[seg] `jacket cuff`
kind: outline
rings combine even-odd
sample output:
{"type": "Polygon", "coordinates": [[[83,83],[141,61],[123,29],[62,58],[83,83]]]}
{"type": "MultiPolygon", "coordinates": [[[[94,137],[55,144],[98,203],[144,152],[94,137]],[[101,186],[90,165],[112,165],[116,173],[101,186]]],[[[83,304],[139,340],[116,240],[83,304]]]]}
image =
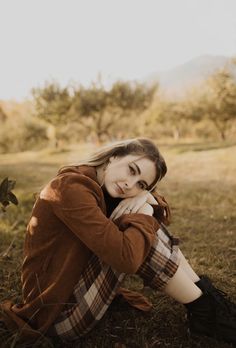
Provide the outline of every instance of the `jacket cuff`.
{"type": "Polygon", "coordinates": [[[128,228],[128,226],[132,224],[134,222],[140,222],[145,226],[148,228],[152,228],[155,233],[160,227],[160,224],[157,219],[153,216],[147,215],[148,214],[137,213],[133,213],[131,214],[124,214],[118,218],[114,220],[114,222],[119,228],[119,229],[123,231],[128,228]]]}

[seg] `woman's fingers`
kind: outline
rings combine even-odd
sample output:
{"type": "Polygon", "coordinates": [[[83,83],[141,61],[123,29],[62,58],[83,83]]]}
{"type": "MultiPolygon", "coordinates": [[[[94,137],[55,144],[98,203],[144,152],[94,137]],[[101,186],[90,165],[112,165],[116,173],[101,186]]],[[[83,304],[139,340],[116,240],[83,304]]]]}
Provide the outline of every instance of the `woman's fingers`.
{"type": "Polygon", "coordinates": [[[113,220],[119,217],[124,214],[126,214],[137,213],[140,208],[140,204],[139,206],[131,206],[119,207],[119,208],[117,207],[112,213],[110,217],[113,220]]]}
{"type": "Polygon", "coordinates": [[[149,193],[147,199],[146,203],[147,202],[149,204],[154,205],[158,205],[158,203],[156,199],[155,199],[151,193],[149,193]]]}
{"type": "Polygon", "coordinates": [[[147,198],[147,194],[145,192],[145,194],[134,196],[136,197],[127,198],[121,201],[117,207],[115,208],[110,217],[112,220],[116,219],[122,215],[124,214],[137,213],[140,208],[146,203],[147,198]]]}
{"type": "Polygon", "coordinates": [[[146,203],[145,203],[142,208],[139,209],[139,213],[141,213],[152,216],[153,214],[153,208],[150,204],[146,203]]]}
{"type": "Polygon", "coordinates": [[[147,202],[143,202],[142,204],[142,201],[140,205],[140,203],[135,205],[132,210],[132,213],[136,213],[140,210],[139,209],[143,207],[143,205],[147,202]]]}
{"type": "Polygon", "coordinates": [[[115,208],[110,217],[113,220],[119,217],[124,214],[128,214],[132,212],[134,207],[134,204],[133,199],[129,199],[131,198],[123,200],[116,208],[115,208]]]}
{"type": "Polygon", "coordinates": [[[125,205],[119,205],[114,209],[113,213],[112,213],[110,218],[113,220],[116,218],[117,218],[126,212],[129,208],[125,205]]]}

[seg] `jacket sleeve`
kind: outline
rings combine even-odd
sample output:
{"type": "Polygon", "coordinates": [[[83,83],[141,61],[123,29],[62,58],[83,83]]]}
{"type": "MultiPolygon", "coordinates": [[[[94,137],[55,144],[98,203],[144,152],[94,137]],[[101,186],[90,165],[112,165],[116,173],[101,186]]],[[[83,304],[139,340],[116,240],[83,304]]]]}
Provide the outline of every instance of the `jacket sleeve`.
{"type": "Polygon", "coordinates": [[[106,217],[99,205],[99,201],[101,201],[101,188],[92,179],[78,175],[71,178],[64,178],[64,183],[59,181],[52,184],[57,198],[51,202],[53,207],[54,212],[61,221],[95,254],[106,263],[121,273],[135,273],[143,262],[149,251],[154,240],[156,230],[159,228],[159,224],[154,217],[142,214],[136,214],[124,215],[117,219],[115,223],[106,217]]]}

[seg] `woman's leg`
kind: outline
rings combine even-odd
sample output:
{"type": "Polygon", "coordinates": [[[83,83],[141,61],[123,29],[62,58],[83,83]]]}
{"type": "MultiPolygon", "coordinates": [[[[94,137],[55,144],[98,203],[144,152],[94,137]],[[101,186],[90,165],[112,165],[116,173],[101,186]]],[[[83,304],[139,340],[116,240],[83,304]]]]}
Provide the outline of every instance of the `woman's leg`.
{"type": "Polygon", "coordinates": [[[180,265],[181,267],[193,282],[195,283],[200,280],[199,276],[196,274],[184,256],[180,249],[179,248],[178,254],[179,252],[180,261],[180,265]]]}
{"type": "Polygon", "coordinates": [[[73,293],[68,304],[66,305],[54,324],[49,334],[52,336],[57,336],[66,342],[72,341],[81,337],[88,333],[99,321],[103,316],[114,298],[126,275],[115,270],[100,260],[97,256],[93,254],[88,262],[88,263],[74,287],[73,293]]]}
{"type": "Polygon", "coordinates": [[[179,267],[174,275],[169,281],[163,290],[165,293],[173,298],[177,301],[184,304],[191,302],[198,298],[202,295],[202,291],[194,284],[200,280],[199,276],[196,274],[184,256],[180,249],[178,250],[179,262],[179,267]]]}
{"type": "MultiPolygon", "coordinates": [[[[195,300],[201,296],[202,292],[199,288],[199,287],[195,285],[193,280],[191,278],[188,273],[186,273],[181,264],[181,262],[176,272],[173,277],[169,280],[167,284],[163,290],[165,293],[173,298],[177,301],[184,304],[189,303],[195,300]]],[[[190,267],[190,271],[191,271],[191,267],[189,266],[190,267]]]]}
{"type": "Polygon", "coordinates": [[[162,291],[179,302],[184,304],[187,310],[187,317],[190,333],[205,335],[231,343],[236,344],[236,305],[229,300],[222,291],[218,290],[211,282],[208,278],[204,276],[198,277],[176,245],[175,240],[165,229],[161,228],[157,233],[157,238],[153,244],[149,254],[142,265],[137,272],[144,281],[144,285],[148,285],[154,289],[162,291]]]}

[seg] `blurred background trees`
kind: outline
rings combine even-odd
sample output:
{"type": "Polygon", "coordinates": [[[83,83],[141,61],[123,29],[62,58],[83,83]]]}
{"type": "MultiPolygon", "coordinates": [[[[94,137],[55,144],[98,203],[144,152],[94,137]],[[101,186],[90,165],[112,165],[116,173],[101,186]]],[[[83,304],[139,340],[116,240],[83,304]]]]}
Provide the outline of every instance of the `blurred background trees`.
{"type": "Polygon", "coordinates": [[[193,112],[196,113],[201,120],[209,120],[213,123],[217,130],[222,140],[226,139],[228,130],[236,119],[236,85],[234,77],[230,73],[227,69],[223,69],[218,71],[211,76],[207,79],[205,84],[198,94],[196,98],[195,105],[195,110],[193,107],[193,112]]]}
{"type": "MultiPolygon", "coordinates": [[[[140,83],[130,83],[121,81],[113,84],[110,89],[106,89],[101,82],[94,83],[87,88],[80,86],[71,88],[69,87],[62,88],[56,83],[47,84],[42,88],[33,89],[33,93],[35,108],[35,116],[45,121],[55,128],[55,132],[51,131],[54,135],[56,146],[61,138],[65,138],[59,130],[69,124],[74,124],[75,128],[79,131],[78,125],[83,128],[82,133],[91,139],[97,140],[99,142],[117,136],[117,133],[122,132],[125,125],[124,119],[129,123],[131,115],[135,115],[136,121],[141,113],[150,106],[158,86],[148,87],[140,83]]],[[[125,137],[127,132],[123,132],[125,137]]]]}
{"type": "Polygon", "coordinates": [[[32,91],[34,101],[35,111],[35,116],[45,121],[49,124],[47,131],[47,135],[53,146],[57,147],[59,139],[59,131],[61,127],[69,122],[68,113],[70,109],[71,105],[71,97],[67,87],[63,88],[56,82],[46,83],[43,88],[34,88],[32,91]]]}
{"type": "Polygon", "coordinates": [[[7,117],[6,113],[4,111],[0,105],[0,122],[3,123],[6,121],[7,117]]]}
{"type": "MultiPolygon", "coordinates": [[[[13,152],[50,147],[61,147],[80,142],[99,142],[138,136],[146,136],[160,140],[171,141],[234,140],[236,132],[236,79],[230,68],[224,67],[207,78],[202,84],[190,89],[181,97],[171,97],[163,94],[157,84],[152,85],[136,82],[117,81],[109,88],[104,86],[100,80],[87,87],[81,86],[67,86],[61,87],[56,81],[48,82],[42,87],[34,88],[32,92],[32,100],[24,103],[12,103],[0,102],[0,152],[13,152]]],[[[236,65],[236,61],[232,62],[236,65]]]]}

